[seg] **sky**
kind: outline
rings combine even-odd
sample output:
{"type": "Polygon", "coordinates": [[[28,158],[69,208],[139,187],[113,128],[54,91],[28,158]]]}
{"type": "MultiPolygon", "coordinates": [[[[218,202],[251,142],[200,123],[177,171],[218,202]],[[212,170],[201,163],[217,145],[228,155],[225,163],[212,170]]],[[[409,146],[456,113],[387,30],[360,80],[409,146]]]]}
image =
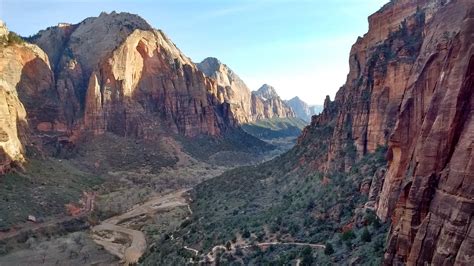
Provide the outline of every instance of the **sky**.
{"type": "Polygon", "coordinates": [[[97,16],[102,12],[127,12],[137,14],[147,20],[153,27],[164,31],[185,55],[197,63],[208,57],[215,57],[227,65],[242,78],[251,90],[255,90],[265,83],[272,85],[283,99],[289,99],[296,96],[311,104],[322,104],[327,94],[333,99],[336,92],[344,83],[349,70],[349,53],[352,45],[358,37],[366,33],[368,28],[367,17],[385,4],[389,0],[154,0],[74,0],[70,1],[50,0],[0,0],[0,19],[6,22],[8,28],[24,36],[32,35],[41,30],[60,22],[77,23],[88,17],[97,16]]]}

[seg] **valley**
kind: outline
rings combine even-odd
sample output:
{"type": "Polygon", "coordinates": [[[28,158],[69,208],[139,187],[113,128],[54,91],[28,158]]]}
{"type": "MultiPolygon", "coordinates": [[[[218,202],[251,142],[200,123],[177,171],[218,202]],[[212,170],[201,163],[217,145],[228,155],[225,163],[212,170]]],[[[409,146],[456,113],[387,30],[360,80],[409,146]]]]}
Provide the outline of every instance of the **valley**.
{"type": "MultiPolygon", "coordinates": [[[[423,265],[470,265],[474,256],[473,215],[474,170],[472,145],[474,141],[474,2],[467,0],[392,0],[368,17],[368,32],[356,39],[349,53],[349,73],[334,97],[326,96],[323,106],[308,104],[297,96],[285,101],[272,85],[250,78],[254,91],[227,65],[213,56],[194,63],[166,34],[138,15],[125,12],[104,12],[74,24],[63,23],[43,29],[28,37],[20,37],[0,21],[0,265],[423,265]]],[[[238,40],[228,51],[236,52],[244,40],[238,40]]],[[[312,80],[304,88],[327,84],[312,80]]],[[[290,92],[296,91],[300,83],[295,81],[290,92]]]]}

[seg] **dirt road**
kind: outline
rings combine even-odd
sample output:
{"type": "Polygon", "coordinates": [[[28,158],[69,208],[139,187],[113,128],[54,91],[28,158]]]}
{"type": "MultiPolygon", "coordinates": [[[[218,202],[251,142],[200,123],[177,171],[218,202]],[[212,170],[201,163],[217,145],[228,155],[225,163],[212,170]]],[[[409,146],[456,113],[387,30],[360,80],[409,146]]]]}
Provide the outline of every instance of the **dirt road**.
{"type": "Polygon", "coordinates": [[[183,189],[161,196],[155,197],[148,201],[135,207],[127,212],[117,216],[112,217],[104,221],[99,225],[92,228],[93,238],[96,243],[102,246],[108,251],[114,255],[118,256],[127,265],[136,263],[146,250],[147,246],[145,236],[143,232],[136,230],[130,229],[120,225],[120,224],[139,216],[147,215],[151,215],[159,211],[172,209],[181,206],[188,206],[188,205],[185,199],[185,193],[190,189],[183,189]],[[127,248],[124,244],[114,243],[114,237],[109,238],[105,238],[99,234],[105,231],[127,235],[131,242],[131,243],[127,248]]]}

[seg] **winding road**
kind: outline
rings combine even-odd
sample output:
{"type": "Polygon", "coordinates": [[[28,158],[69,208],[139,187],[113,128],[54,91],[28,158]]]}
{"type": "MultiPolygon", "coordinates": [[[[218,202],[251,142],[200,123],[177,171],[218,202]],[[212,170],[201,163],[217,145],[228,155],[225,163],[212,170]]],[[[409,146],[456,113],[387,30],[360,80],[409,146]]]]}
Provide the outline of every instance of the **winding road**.
{"type": "Polygon", "coordinates": [[[185,197],[185,193],[190,189],[183,189],[161,196],[155,197],[123,214],[115,216],[103,221],[101,224],[92,228],[93,236],[94,241],[103,247],[112,254],[120,258],[127,265],[137,263],[139,259],[144,253],[147,247],[146,240],[144,233],[140,231],[127,228],[123,225],[120,224],[142,215],[150,215],[162,210],[167,210],[182,206],[188,206],[185,197]],[[131,242],[130,246],[124,247],[125,244],[114,243],[114,238],[105,238],[99,234],[104,231],[114,232],[127,235],[131,242]]]}

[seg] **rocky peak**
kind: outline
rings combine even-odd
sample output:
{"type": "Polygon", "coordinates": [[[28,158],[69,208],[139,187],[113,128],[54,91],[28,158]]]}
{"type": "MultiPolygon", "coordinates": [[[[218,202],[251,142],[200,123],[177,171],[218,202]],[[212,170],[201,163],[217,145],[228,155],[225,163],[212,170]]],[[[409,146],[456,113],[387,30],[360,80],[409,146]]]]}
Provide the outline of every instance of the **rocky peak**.
{"type": "Polygon", "coordinates": [[[263,84],[258,90],[253,92],[255,95],[260,97],[264,99],[264,100],[268,100],[272,99],[279,98],[279,96],[276,91],[275,88],[270,85],[266,84],[263,84]]]}
{"type": "Polygon", "coordinates": [[[322,112],[322,106],[320,105],[309,105],[297,96],[295,96],[295,97],[285,102],[295,113],[296,117],[297,117],[307,122],[310,122],[313,115],[318,114],[321,110],[322,112]]]}
{"type": "Polygon", "coordinates": [[[225,67],[223,66],[227,67],[227,66],[221,63],[217,58],[213,57],[208,57],[204,59],[204,60],[197,64],[198,68],[207,76],[212,76],[216,74],[214,73],[221,71],[221,68],[225,67]]]}
{"type": "Polygon", "coordinates": [[[0,37],[3,36],[8,36],[9,32],[7,27],[5,23],[1,20],[0,21],[0,37]]]}
{"type": "Polygon", "coordinates": [[[201,63],[196,64],[199,70],[203,72],[207,76],[216,79],[219,85],[224,87],[229,86],[236,85],[235,89],[239,90],[242,93],[246,93],[250,94],[250,90],[248,88],[236,73],[225,64],[221,63],[217,58],[209,57],[204,59],[201,63]]]}

